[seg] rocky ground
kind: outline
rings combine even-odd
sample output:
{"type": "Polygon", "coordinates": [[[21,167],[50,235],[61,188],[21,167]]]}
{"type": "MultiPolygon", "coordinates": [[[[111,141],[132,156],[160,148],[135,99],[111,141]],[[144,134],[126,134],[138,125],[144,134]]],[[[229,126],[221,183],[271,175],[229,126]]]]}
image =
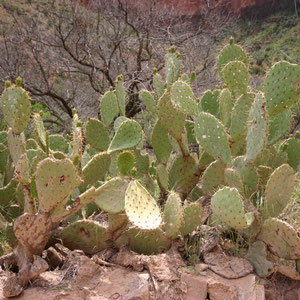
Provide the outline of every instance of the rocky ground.
{"type": "MultiPolygon", "coordinates": [[[[183,299],[190,300],[265,300],[295,300],[300,299],[300,281],[293,281],[279,274],[267,279],[261,279],[254,274],[252,266],[247,260],[237,257],[229,256],[218,246],[204,256],[204,263],[199,263],[192,267],[186,264],[179,252],[180,245],[176,244],[166,253],[152,256],[138,255],[124,248],[117,252],[109,249],[90,257],[85,256],[83,252],[78,250],[71,251],[58,244],[44,252],[44,256],[53,267],[58,266],[54,270],[45,272],[32,282],[20,297],[13,299],[32,300],[36,299],[59,300],[106,300],[110,299],[137,300],[155,299],[164,300],[179,300],[183,299]]],[[[4,280],[10,275],[8,271],[0,271],[0,292],[1,296],[4,280]]],[[[0,296],[0,300],[7,299],[0,296]]]]}

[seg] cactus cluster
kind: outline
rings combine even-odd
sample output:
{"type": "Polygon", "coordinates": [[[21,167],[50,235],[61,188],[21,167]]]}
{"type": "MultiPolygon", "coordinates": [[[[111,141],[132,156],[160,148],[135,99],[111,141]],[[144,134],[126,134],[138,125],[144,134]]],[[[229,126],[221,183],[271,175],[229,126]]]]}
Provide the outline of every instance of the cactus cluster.
{"type": "Polygon", "coordinates": [[[11,236],[13,226],[15,238],[10,238],[11,245],[16,247],[16,261],[20,268],[27,264],[27,271],[16,275],[16,281],[22,288],[30,278],[30,263],[36,255],[40,255],[47,243],[53,229],[66,219],[70,224],[64,228],[61,237],[63,243],[71,249],[80,248],[90,255],[112,245],[119,247],[126,245],[135,251],[145,254],[159,253],[169,248],[173,239],[190,234],[202,223],[203,209],[198,195],[211,195],[212,219],[233,229],[255,242],[255,248],[250,249],[248,257],[254,264],[265,256],[267,250],[284,259],[300,260],[300,239],[295,229],[278,217],[289,203],[294,187],[295,174],[300,164],[300,140],[294,136],[281,143],[289,129],[292,121],[291,107],[300,101],[300,66],[281,61],[272,67],[265,78],[262,91],[254,91],[249,87],[248,58],[243,49],[231,41],[221,52],[216,63],[224,86],[204,93],[199,102],[191,89],[196,74],[181,74],[179,56],[172,47],[165,58],[165,79],[154,70],[153,79],[154,93],[144,90],[140,91],[139,96],[142,103],[152,115],[153,127],[151,136],[147,136],[138,122],[125,116],[125,108],[127,96],[122,76],[118,76],[114,86],[100,98],[100,110],[101,120],[89,118],[85,125],[80,121],[77,112],[73,110],[72,137],[71,142],[61,135],[52,135],[44,128],[42,115],[36,113],[31,117],[35,130],[35,138],[26,139],[26,128],[30,121],[30,95],[19,85],[8,84],[0,100],[0,105],[9,129],[0,133],[0,196],[1,218],[6,219],[6,227],[1,230],[11,236]],[[99,220],[85,217],[100,211],[108,217],[99,220]],[[17,255],[25,250],[28,255],[24,262],[17,259],[17,255]],[[190,152],[190,144],[197,145],[198,152],[190,152]],[[145,142],[151,145],[152,151],[144,149],[145,142]]]}

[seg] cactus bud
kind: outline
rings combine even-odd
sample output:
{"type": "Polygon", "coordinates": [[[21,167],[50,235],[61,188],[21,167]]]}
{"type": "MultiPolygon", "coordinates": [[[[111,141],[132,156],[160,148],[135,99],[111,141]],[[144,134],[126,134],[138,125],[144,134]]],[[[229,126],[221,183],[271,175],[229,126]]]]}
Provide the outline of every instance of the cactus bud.
{"type": "Polygon", "coordinates": [[[83,124],[82,121],[79,120],[76,124],[76,127],[82,127],[83,124]]]}
{"type": "Polygon", "coordinates": [[[5,88],[9,88],[11,85],[11,83],[8,79],[5,83],[5,88]]]}
{"type": "Polygon", "coordinates": [[[191,71],[190,78],[190,83],[193,83],[195,81],[196,77],[196,73],[193,71],[192,73],[191,71]]]}
{"type": "Polygon", "coordinates": [[[76,108],[73,108],[72,111],[73,116],[75,114],[77,114],[77,112],[76,108]]]}
{"type": "Polygon", "coordinates": [[[229,41],[230,45],[234,44],[234,38],[232,37],[230,37],[229,41]]]}
{"type": "Polygon", "coordinates": [[[175,53],[176,51],[176,47],[175,46],[171,46],[168,51],[170,53],[175,53]]]}
{"type": "Polygon", "coordinates": [[[21,77],[17,77],[16,80],[16,86],[17,86],[21,87],[22,85],[22,78],[21,77]]]}
{"type": "Polygon", "coordinates": [[[121,74],[117,76],[117,81],[123,81],[123,75],[121,74]]]}
{"type": "Polygon", "coordinates": [[[181,55],[179,52],[177,52],[175,53],[178,59],[182,56],[181,55]]]}
{"type": "Polygon", "coordinates": [[[39,114],[42,118],[44,112],[41,110],[40,112],[39,110],[39,114]]]}
{"type": "Polygon", "coordinates": [[[295,136],[295,137],[297,140],[300,136],[300,131],[298,131],[300,130],[296,131],[295,136]]]}
{"type": "Polygon", "coordinates": [[[153,68],[153,73],[154,75],[157,74],[157,68],[153,68]]]}

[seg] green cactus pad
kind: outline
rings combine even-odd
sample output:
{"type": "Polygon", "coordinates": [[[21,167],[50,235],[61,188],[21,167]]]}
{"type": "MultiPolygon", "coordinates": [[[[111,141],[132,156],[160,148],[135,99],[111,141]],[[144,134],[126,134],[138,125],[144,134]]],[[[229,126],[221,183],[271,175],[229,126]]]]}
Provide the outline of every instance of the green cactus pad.
{"type": "Polygon", "coordinates": [[[293,168],[288,165],[289,164],[284,164],[275,170],[271,175],[267,183],[265,191],[265,198],[264,205],[265,203],[264,212],[264,217],[276,217],[280,214],[290,201],[294,188],[295,176],[293,168]]]}
{"type": "Polygon", "coordinates": [[[29,165],[29,161],[25,152],[20,157],[15,168],[14,173],[14,177],[17,181],[23,185],[29,185],[31,181],[30,170],[29,165]]]}
{"type": "Polygon", "coordinates": [[[174,160],[170,168],[169,173],[169,190],[174,189],[177,193],[189,194],[199,180],[199,176],[196,161],[192,156],[184,157],[180,155],[174,160]]]}
{"type": "Polygon", "coordinates": [[[196,116],[198,112],[197,103],[196,104],[196,99],[190,86],[186,82],[180,81],[176,81],[172,86],[170,91],[171,99],[171,100],[175,107],[178,107],[179,110],[188,115],[192,116],[196,116]]]}
{"type": "Polygon", "coordinates": [[[44,152],[40,150],[28,150],[27,154],[29,161],[31,169],[31,175],[34,175],[36,171],[38,163],[43,160],[47,158],[48,157],[45,152],[44,152]],[[35,151],[35,153],[32,152],[35,151]]]}
{"type": "Polygon", "coordinates": [[[95,149],[99,151],[105,151],[108,149],[110,142],[109,134],[106,128],[102,122],[98,120],[90,117],[86,124],[85,129],[85,137],[88,143],[95,149]]]}
{"type": "Polygon", "coordinates": [[[119,116],[121,117],[116,118],[114,122],[114,131],[116,132],[122,123],[128,120],[131,120],[128,118],[123,116],[119,116]]]}
{"type": "Polygon", "coordinates": [[[229,90],[229,89],[226,88],[221,91],[221,92],[218,99],[219,105],[220,115],[220,119],[225,126],[228,127],[230,126],[231,122],[231,114],[233,106],[233,101],[231,93],[229,90]]]}
{"type": "Polygon", "coordinates": [[[225,168],[224,177],[225,185],[236,188],[239,192],[241,194],[243,194],[243,185],[240,174],[239,173],[237,170],[231,168],[227,168],[226,170],[225,168]]]}
{"type": "Polygon", "coordinates": [[[259,187],[262,189],[264,189],[271,174],[272,174],[273,170],[271,167],[267,166],[265,166],[261,165],[257,167],[257,172],[259,179],[259,187]]]}
{"type": "Polygon", "coordinates": [[[38,196],[40,203],[39,209],[44,212],[52,212],[56,207],[60,203],[68,200],[72,192],[76,187],[82,183],[81,179],[77,174],[75,167],[70,160],[58,160],[51,158],[47,158],[38,163],[36,174],[36,185],[38,196]]]}
{"type": "Polygon", "coordinates": [[[125,213],[123,212],[119,213],[108,213],[108,219],[109,229],[108,227],[109,232],[114,232],[119,229],[126,227],[126,226],[128,223],[128,219],[125,213]]]}
{"type": "Polygon", "coordinates": [[[181,204],[181,200],[178,194],[174,193],[171,193],[168,197],[164,209],[163,219],[164,225],[164,229],[167,237],[174,239],[178,236],[180,227],[182,222],[183,212],[181,204]]]}
{"type": "Polygon", "coordinates": [[[16,190],[18,183],[15,179],[12,179],[7,185],[1,188],[0,189],[0,207],[2,208],[14,202],[14,200],[16,196],[16,190]]]}
{"type": "Polygon", "coordinates": [[[28,150],[32,149],[37,150],[39,147],[36,141],[37,140],[32,139],[28,139],[27,141],[26,139],[26,150],[28,150]]]}
{"type": "Polygon", "coordinates": [[[244,193],[245,197],[249,198],[253,193],[257,191],[258,187],[259,180],[257,172],[255,167],[251,165],[247,165],[243,156],[238,156],[240,157],[236,157],[232,163],[234,169],[237,169],[240,174],[243,183],[244,189],[244,193]]]}
{"type": "Polygon", "coordinates": [[[180,232],[182,236],[184,236],[192,233],[197,227],[201,225],[203,213],[203,209],[201,205],[198,203],[190,203],[184,208],[183,215],[183,219],[180,228],[180,232]]]}
{"type": "Polygon", "coordinates": [[[183,113],[174,107],[171,102],[169,93],[166,92],[160,99],[158,105],[158,113],[159,119],[161,123],[165,128],[171,136],[173,136],[176,140],[180,140],[182,135],[183,130],[185,123],[185,117],[184,113],[183,113]]]}
{"type": "Polygon", "coordinates": [[[153,86],[156,97],[157,100],[161,98],[161,97],[164,93],[164,84],[160,75],[158,74],[154,74],[153,77],[153,86]]]}
{"type": "Polygon", "coordinates": [[[137,181],[131,181],[128,186],[125,196],[125,211],[129,219],[133,224],[141,229],[154,229],[158,228],[161,223],[161,219],[160,210],[155,200],[141,184],[137,181]]]}
{"type": "Polygon", "coordinates": [[[140,230],[137,228],[130,228],[121,235],[115,242],[115,246],[119,248],[123,246],[128,246],[131,250],[136,252],[140,254],[149,255],[158,254],[166,251],[170,248],[171,244],[171,240],[159,229],[147,231],[140,230]]]}
{"type": "Polygon", "coordinates": [[[204,150],[214,157],[216,159],[221,159],[225,163],[229,163],[231,160],[231,154],[229,146],[228,137],[225,131],[224,127],[220,121],[211,114],[201,112],[196,119],[195,124],[195,134],[199,144],[204,148],[204,150]]]}
{"type": "Polygon", "coordinates": [[[205,169],[208,166],[214,161],[215,161],[214,157],[210,155],[210,154],[205,151],[203,151],[200,156],[199,161],[199,166],[201,169],[205,169]]]}
{"type": "Polygon", "coordinates": [[[232,61],[230,62],[224,66],[221,72],[221,77],[223,81],[228,87],[232,92],[236,92],[240,94],[246,94],[247,92],[249,77],[249,75],[247,67],[243,62],[239,61],[232,61]]]}
{"type": "Polygon", "coordinates": [[[222,161],[218,160],[213,162],[206,168],[206,169],[203,174],[201,181],[202,187],[203,192],[211,195],[215,193],[218,187],[225,184],[224,178],[224,174],[226,166],[222,161]]]}
{"type": "Polygon", "coordinates": [[[261,277],[265,277],[269,276],[272,272],[274,267],[273,263],[267,259],[267,249],[266,244],[261,241],[256,241],[251,245],[245,258],[251,262],[257,275],[261,277]]]}
{"type": "Polygon", "coordinates": [[[232,61],[239,61],[243,62],[246,66],[248,63],[248,59],[246,54],[243,49],[239,46],[235,44],[227,44],[222,50],[219,55],[217,65],[219,73],[220,73],[224,66],[228,63],[232,61]]]}
{"type": "Polygon", "coordinates": [[[119,109],[117,97],[113,91],[107,91],[103,96],[101,100],[100,110],[101,114],[101,118],[103,122],[106,126],[109,126],[114,119],[119,113],[119,109]]]}
{"type": "Polygon", "coordinates": [[[0,144],[0,172],[4,172],[5,170],[7,165],[7,161],[9,156],[9,152],[8,147],[1,143],[0,144]]]}
{"type": "Polygon", "coordinates": [[[142,139],[142,129],[140,125],[140,124],[133,120],[129,120],[122,123],[115,134],[114,138],[112,140],[108,149],[108,153],[111,153],[117,151],[124,150],[135,147],[139,144],[142,139]]]}
{"type": "Polygon", "coordinates": [[[248,128],[246,140],[246,161],[253,161],[263,149],[267,138],[267,117],[265,107],[265,102],[263,94],[259,93],[256,97],[249,114],[248,123],[248,128]]]}
{"type": "Polygon", "coordinates": [[[159,164],[156,169],[156,175],[157,181],[160,187],[163,191],[168,191],[169,179],[169,174],[167,169],[165,165],[161,164],[159,164]]]}
{"type": "Polygon", "coordinates": [[[218,98],[220,94],[220,90],[216,90],[213,92],[209,90],[202,95],[201,102],[200,101],[201,110],[205,112],[209,113],[217,117],[219,116],[219,105],[218,98]]]}
{"type": "Polygon", "coordinates": [[[127,95],[126,91],[124,87],[123,80],[121,80],[119,79],[116,84],[116,88],[115,92],[117,100],[120,113],[121,116],[125,116],[126,104],[126,99],[127,95]]]}
{"type": "Polygon", "coordinates": [[[229,131],[232,139],[234,142],[242,137],[246,136],[247,130],[247,123],[250,110],[256,94],[250,93],[246,94],[244,94],[239,97],[236,101],[232,110],[231,116],[231,120],[230,129],[229,131]]]}
{"type": "Polygon", "coordinates": [[[186,120],[185,123],[185,127],[187,134],[188,143],[192,143],[196,144],[197,143],[194,132],[194,122],[189,120],[186,120]]]}
{"type": "Polygon", "coordinates": [[[159,120],[158,120],[153,129],[151,140],[152,140],[152,144],[153,150],[158,161],[163,163],[167,162],[172,150],[172,147],[169,141],[168,134],[166,130],[159,120]]]}
{"type": "Polygon", "coordinates": [[[168,88],[179,78],[180,74],[180,64],[177,56],[175,53],[171,53],[169,52],[165,57],[165,73],[167,86],[168,88]]]}
{"type": "Polygon", "coordinates": [[[103,210],[110,213],[118,213],[124,210],[125,204],[125,193],[128,186],[128,180],[116,177],[108,181],[97,189],[95,195],[95,203],[103,210]]]}
{"type": "Polygon", "coordinates": [[[218,191],[214,194],[211,200],[211,207],[214,214],[217,219],[229,226],[235,229],[243,229],[247,228],[251,225],[254,220],[254,216],[250,213],[245,212],[243,200],[239,193],[237,189],[235,188],[224,187],[218,191]]]}
{"type": "Polygon", "coordinates": [[[134,166],[135,161],[134,158],[133,154],[129,151],[124,151],[118,155],[118,159],[117,161],[118,167],[120,174],[127,176],[134,166]]]}
{"type": "Polygon", "coordinates": [[[47,146],[47,142],[46,133],[43,122],[42,118],[41,118],[40,114],[36,113],[33,116],[34,123],[35,127],[35,131],[37,136],[38,141],[43,150],[45,150],[47,146]]]}
{"type": "Polygon", "coordinates": [[[134,153],[135,164],[134,165],[137,171],[138,175],[143,175],[148,173],[149,171],[149,167],[150,161],[148,153],[143,155],[140,150],[135,150],[134,153]]]}
{"type": "Polygon", "coordinates": [[[268,145],[272,145],[283,138],[291,127],[292,120],[293,120],[291,111],[290,110],[286,110],[282,112],[271,118],[270,117],[269,124],[269,125],[268,145]]]}
{"type": "Polygon", "coordinates": [[[68,145],[66,141],[62,135],[50,135],[49,138],[49,146],[52,151],[59,151],[63,153],[68,153],[68,145]]]}
{"type": "Polygon", "coordinates": [[[300,239],[296,230],[292,226],[285,222],[281,220],[275,218],[271,218],[266,220],[263,225],[262,229],[258,237],[258,239],[268,244],[270,251],[276,255],[282,258],[289,259],[300,259],[300,239]]]}
{"type": "Polygon", "coordinates": [[[22,154],[25,153],[25,143],[24,139],[22,135],[15,135],[12,130],[13,129],[9,128],[8,133],[8,146],[9,152],[15,166],[16,166],[19,159],[22,154]]]}
{"type": "Polygon", "coordinates": [[[299,102],[300,96],[300,66],[295,64],[290,63],[285,61],[281,61],[273,65],[267,74],[263,84],[263,88],[265,95],[267,103],[267,111],[270,116],[274,116],[287,109],[299,102]]]}
{"type": "Polygon", "coordinates": [[[15,86],[8,87],[10,88],[5,89],[1,97],[0,102],[1,107],[5,120],[12,129],[15,134],[19,134],[25,130],[27,126],[30,119],[31,111],[31,105],[30,98],[27,92],[23,88],[15,86]]]}
{"type": "Polygon", "coordinates": [[[98,252],[104,249],[109,247],[111,244],[111,237],[106,228],[105,228],[95,221],[91,220],[79,220],[64,228],[62,232],[62,239],[63,245],[72,250],[78,249],[84,251],[85,254],[90,255],[98,252]]]}
{"type": "Polygon", "coordinates": [[[92,157],[92,158],[85,166],[82,170],[85,185],[86,184],[93,184],[97,182],[99,180],[103,180],[104,177],[108,171],[111,162],[110,155],[104,152],[103,153],[99,153],[92,157]]]}
{"type": "Polygon", "coordinates": [[[287,161],[289,165],[293,167],[296,172],[300,164],[300,154],[299,156],[300,150],[300,140],[295,138],[290,138],[286,140],[281,146],[282,151],[286,152],[287,154],[287,161]]]}
{"type": "Polygon", "coordinates": [[[0,131],[0,143],[6,146],[8,146],[8,142],[7,137],[8,139],[8,135],[7,131],[0,131]]]}
{"type": "Polygon", "coordinates": [[[139,98],[146,106],[147,110],[151,111],[150,112],[155,114],[156,112],[156,104],[152,94],[148,91],[143,89],[139,93],[139,98]]]}

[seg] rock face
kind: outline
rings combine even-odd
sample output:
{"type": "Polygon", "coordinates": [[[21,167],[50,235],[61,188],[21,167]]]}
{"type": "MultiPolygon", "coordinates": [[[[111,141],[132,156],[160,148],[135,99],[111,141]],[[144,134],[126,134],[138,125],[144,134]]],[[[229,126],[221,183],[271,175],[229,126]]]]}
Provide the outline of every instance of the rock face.
{"type": "MultiPolygon", "coordinates": [[[[233,12],[237,16],[241,16],[264,17],[276,10],[283,9],[291,6],[293,1],[283,0],[158,0],[159,6],[167,9],[172,10],[179,15],[197,15],[201,14],[205,10],[215,8],[223,11],[226,10],[233,12]]],[[[134,6],[142,6],[150,0],[124,0],[122,1],[127,2],[134,6]]],[[[86,6],[92,6],[96,3],[102,1],[104,2],[108,0],[76,0],[86,6]]]]}

